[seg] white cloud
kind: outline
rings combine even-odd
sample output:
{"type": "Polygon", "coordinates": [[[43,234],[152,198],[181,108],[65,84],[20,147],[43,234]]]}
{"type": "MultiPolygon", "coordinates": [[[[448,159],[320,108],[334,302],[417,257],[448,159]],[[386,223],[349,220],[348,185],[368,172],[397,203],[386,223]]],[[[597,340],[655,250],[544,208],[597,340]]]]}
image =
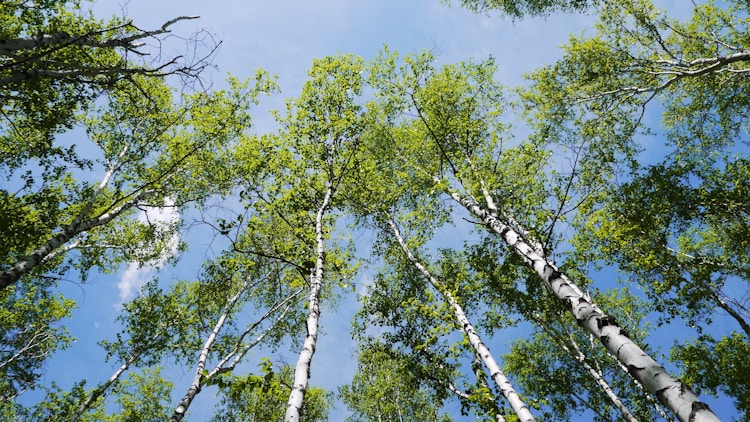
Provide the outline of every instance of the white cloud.
{"type": "Polygon", "coordinates": [[[120,304],[135,296],[135,293],[143,286],[154,271],[153,267],[140,267],[136,264],[129,264],[123,273],[117,285],[119,292],[120,304]]]}
{"type": "Polygon", "coordinates": [[[358,282],[356,284],[358,293],[363,296],[367,296],[371,287],[374,285],[374,281],[372,277],[368,271],[363,271],[360,277],[358,282]]]}
{"type": "MultiPolygon", "coordinates": [[[[150,265],[139,266],[137,263],[129,263],[121,276],[117,286],[119,293],[120,302],[114,306],[118,307],[123,303],[133,297],[155,272],[158,267],[166,264],[166,257],[176,253],[180,238],[179,233],[175,232],[169,241],[169,253],[162,259],[150,265]]],[[[174,206],[174,202],[168,199],[164,207],[155,207],[147,208],[138,215],[137,219],[142,222],[148,222],[152,224],[170,224],[176,222],[179,218],[179,214],[174,206]]]]}

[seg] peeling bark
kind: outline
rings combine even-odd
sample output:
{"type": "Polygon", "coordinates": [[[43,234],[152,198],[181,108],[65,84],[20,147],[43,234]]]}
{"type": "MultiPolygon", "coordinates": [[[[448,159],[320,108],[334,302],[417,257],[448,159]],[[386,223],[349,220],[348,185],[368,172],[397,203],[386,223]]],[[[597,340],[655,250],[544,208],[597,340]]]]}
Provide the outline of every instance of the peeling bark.
{"type": "Polygon", "coordinates": [[[632,377],[642,384],[647,390],[653,394],[683,422],[702,421],[719,421],[716,415],[702,402],[688,386],[672,376],[628,337],[626,332],[619,327],[614,319],[606,314],[585,294],[541,251],[531,245],[515,229],[474,202],[463,197],[449,188],[445,188],[444,192],[484,223],[489,230],[502,237],[506,244],[523,260],[524,264],[538,274],[545,284],[559,300],[563,302],[579,324],[601,341],[610,353],[623,363],[632,377]]]}

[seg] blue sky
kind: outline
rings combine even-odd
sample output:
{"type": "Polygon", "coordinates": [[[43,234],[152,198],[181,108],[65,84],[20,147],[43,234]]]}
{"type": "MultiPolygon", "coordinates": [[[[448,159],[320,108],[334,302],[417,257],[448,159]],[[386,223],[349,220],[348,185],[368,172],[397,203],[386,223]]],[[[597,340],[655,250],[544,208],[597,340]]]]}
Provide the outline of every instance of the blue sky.
{"type": "MultiPolygon", "coordinates": [[[[493,16],[476,16],[456,6],[447,8],[437,0],[320,0],[316,1],[290,0],[213,0],[132,0],[126,3],[98,0],[91,6],[98,17],[125,14],[143,29],[157,28],[167,20],[179,15],[200,15],[201,19],[177,23],[173,28],[174,34],[187,35],[204,28],[223,42],[214,60],[217,69],[209,69],[204,77],[216,87],[222,87],[227,71],[241,78],[251,76],[259,66],[278,76],[282,94],[265,100],[261,110],[281,107],[284,98],[297,96],[313,59],[338,53],[351,53],[369,60],[387,43],[392,50],[408,53],[429,49],[435,51],[439,64],[471,59],[482,60],[494,55],[499,67],[497,79],[507,86],[520,85],[524,73],[560,57],[559,47],[571,33],[579,34],[593,24],[593,18],[583,15],[564,15],[513,22],[493,16]]],[[[191,249],[177,267],[160,273],[153,269],[124,268],[116,274],[94,276],[90,284],[61,286],[66,293],[80,303],[69,327],[78,340],[71,349],[59,354],[49,362],[44,381],[58,381],[63,387],[86,376],[94,385],[112,374],[113,365],[104,364],[103,353],[95,342],[117,332],[114,320],[123,299],[132,297],[139,285],[156,274],[167,281],[196,276],[203,259],[219,251],[201,231],[191,231],[186,239],[191,249]]],[[[356,310],[356,303],[344,303],[337,310],[323,309],[322,332],[313,362],[311,383],[333,390],[350,379],[356,369],[356,360],[350,356],[354,346],[350,339],[350,318],[356,310]]],[[[212,411],[213,393],[208,389],[198,396],[191,409],[192,420],[201,420],[212,411]]],[[[193,375],[193,368],[172,369],[175,399],[184,393],[193,375]]],[[[274,131],[274,123],[266,112],[255,114],[256,132],[274,131]]],[[[167,55],[183,50],[185,44],[176,38],[164,45],[167,55]]],[[[689,11],[688,1],[659,2],[679,12],[689,11]]],[[[278,352],[289,363],[295,362],[297,350],[278,352]]],[[[495,353],[503,352],[509,341],[495,341],[491,346],[495,353]]],[[[331,421],[343,420],[344,410],[341,405],[331,415],[331,421]]],[[[367,274],[358,277],[357,283],[360,287],[367,284],[367,274]]]]}

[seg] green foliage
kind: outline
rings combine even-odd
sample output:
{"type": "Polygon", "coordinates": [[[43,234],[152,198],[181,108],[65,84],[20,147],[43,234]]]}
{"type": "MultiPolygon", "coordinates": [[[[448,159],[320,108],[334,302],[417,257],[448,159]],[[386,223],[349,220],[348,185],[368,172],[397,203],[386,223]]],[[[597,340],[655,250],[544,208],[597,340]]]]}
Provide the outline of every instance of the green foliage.
{"type": "MultiPolygon", "coordinates": [[[[290,394],[294,368],[263,360],[257,373],[240,374],[242,359],[256,347],[298,346],[308,315],[316,317],[318,299],[333,304],[347,293],[359,264],[343,222],[378,231],[388,219],[397,217],[417,254],[441,280],[435,291],[387,236],[377,235],[372,258],[383,265],[362,299],[353,327],[359,346],[357,375],[337,393],[358,420],[452,420],[440,410],[456,394],[464,412],[483,418],[498,408],[466,339],[458,334],[454,315],[439,293],[451,293],[484,333],[496,334],[524,319],[534,324],[534,332],[514,343],[504,361],[526,399],[548,419],[569,420],[590,409],[599,421],[619,418],[619,412],[586,365],[606,381],[635,415],[644,420],[656,418],[654,404],[602,348],[576,328],[565,308],[497,235],[484,231],[486,223],[468,222],[483,231],[467,245],[435,249],[436,235],[465,230],[449,225],[462,217],[451,207],[457,196],[506,223],[540,255],[570,249],[562,268],[642,345],[646,335],[645,312],[655,310],[661,321],[682,318],[702,334],[696,341],[676,344],[671,354],[687,382],[709,393],[729,395],[750,418],[746,359],[750,330],[743,298],[750,272],[748,209],[750,164],[742,149],[748,129],[748,69],[747,4],[738,0],[698,5],[687,22],[673,20],[646,0],[612,1],[583,0],[461,1],[472,11],[496,10],[513,18],[596,8],[601,14],[594,36],[572,36],[560,61],[531,73],[532,87],[518,91],[533,133],[526,140],[513,140],[507,89],[497,83],[494,59],[437,66],[431,53],[402,56],[385,48],[371,63],[351,55],[315,59],[301,94],[275,115],[279,131],[252,137],[250,110],[261,94],[277,90],[274,79],[261,70],[248,82],[230,78],[228,90],[185,94],[179,99],[159,76],[173,68],[147,69],[124,60],[133,47],[122,38],[146,36],[127,21],[103,22],[81,12],[78,1],[48,0],[34,3],[15,1],[0,6],[0,115],[0,178],[0,223],[5,233],[0,252],[0,419],[59,420],[83,411],[83,420],[127,421],[163,419],[172,387],[158,369],[168,362],[196,369],[196,388],[215,387],[222,397],[213,421],[280,419],[290,394]],[[183,214],[196,209],[228,247],[204,264],[196,282],[153,280],[121,309],[121,333],[101,343],[111,361],[143,371],[88,390],[84,380],[67,389],[49,385],[46,400],[30,410],[16,404],[14,396],[37,386],[47,356],[73,342],[61,322],[76,304],[56,293],[58,280],[115,271],[124,263],[158,266],[177,259],[183,214]],[[642,303],[626,290],[602,291],[585,273],[591,263],[615,265],[639,286],[649,303],[642,303]],[[658,164],[641,164],[639,134],[662,134],[672,149],[658,164]],[[747,334],[718,335],[701,332],[721,311],[729,314],[747,334]],[[57,135],[79,124],[97,152],[84,154],[57,135]],[[154,222],[141,209],[174,209],[175,218],[154,222]],[[647,106],[662,113],[661,127],[646,126],[647,106]],[[562,224],[577,234],[571,242],[562,224]]],[[[314,386],[305,391],[304,420],[327,420],[333,396],[314,386]]]]}
{"type": "Polygon", "coordinates": [[[31,409],[25,412],[24,416],[29,420],[39,421],[40,420],[58,420],[67,418],[75,413],[80,403],[85,400],[88,394],[85,380],[74,384],[66,390],[55,383],[44,387],[46,393],[45,400],[38,403],[31,409]]]}
{"type": "MultiPolygon", "coordinates": [[[[46,161],[57,158],[64,158],[70,150],[52,146],[52,139],[55,133],[72,126],[76,112],[88,106],[90,100],[97,95],[96,85],[111,84],[124,76],[126,64],[124,57],[112,48],[95,48],[76,45],[66,38],[67,42],[50,45],[36,45],[16,51],[0,50],[5,65],[0,73],[0,95],[4,122],[0,136],[0,164],[14,169],[30,158],[37,158],[46,161]],[[34,72],[57,73],[64,75],[71,68],[114,69],[121,68],[121,72],[104,72],[100,75],[93,75],[89,81],[86,76],[72,74],[68,77],[47,77],[42,73],[35,77],[34,72]]],[[[72,39],[119,26],[124,23],[116,20],[106,23],[81,12],[81,1],[51,0],[32,6],[22,1],[4,2],[0,9],[0,38],[6,42],[24,38],[31,40],[38,34],[65,34],[72,39]]],[[[106,34],[100,33],[95,38],[103,38],[106,34]]]]}
{"type": "Polygon", "coordinates": [[[596,257],[611,263],[616,263],[644,288],[654,306],[665,313],[664,319],[680,316],[687,318],[693,325],[703,320],[710,320],[720,298],[724,298],[723,285],[740,279],[745,285],[750,277],[747,216],[749,211],[746,205],[748,166],[747,158],[739,157],[726,163],[724,169],[682,166],[671,163],[653,166],[612,193],[610,202],[592,214],[577,241],[580,251],[596,251],[596,257]]]}
{"type": "MultiPolygon", "coordinates": [[[[639,420],[652,420],[658,417],[654,409],[656,399],[648,395],[629,378],[627,373],[614,363],[614,358],[600,348],[597,339],[587,336],[575,328],[575,322],[566,316],[563,310],[552,309],[537,311],[531,319],[535,324],[534,334],[528,339],[519,339],[513,342],[510,352],[504,356],[507,371],[530,402],[546,420],[570,420],[579,417],[586,411],[594,411],[596,421],[621,419],[622,415],[584,365],[591,367],[615,392],[632,414],[639,420]]],[[[633,340],[641,343],[648,333],[648,325],[645,321],[644,305],[625,288],[599,293],[594,298],[600,305],[613,310],[613,316],[633,340]]]]}
{"type": "MultiPolygon", "coordinates": [[[[275,371],[269,359],[263,359],[260,365],[259,375],[250,374],[238,377],[232,376],[222,377],[216,383],[220,390],[221,400],[211,422],[232,422],[236,421],[251,422],[282,420],[293,379],[293,367],[285,365],[275,371]]],[[[305,396],[305,404],[303,414],[303,420],[312,422],[319,421],[327,421],[334,395],[318,387],[312,386],[307,389],[305,396]]]]}
{"type": "Polygon", "coordinates": [[[439,411],[441,403],[424,385],[419,376],[412,369],[412,359],[391,350],[385,344],[373,343],[361,348],[358,357],[358,370],[351,384],[339,387],[338,396],[352,413],[346,421],[437,421],[446,422],[454,420],[439,411]]]}
{"type": "MultiPolygon", "coordinates": [[[[580,12],[588,10],[591,7],[598,4],[601,0],[460,0],[461,5],[476,13],[485,13],[489,14],[492,11],[497,11],[502,14],[509,16],[515,19],[531,16],[547,15],[560,12],[580,12]]],[[[440,0],[445,3],[450,3],[450,0],[440,0]]]]}
{"type": "Polygon", "coordinates": [[[750,370],[750,365],[746,357],[750,350],[747,336],[736,332],[718,339],[708,335],[703,335],[691,342],[676,346],[671,352],[671,359],[683,367],[683,379],[696,390],[708,392],[715,395],[720,392],[734,398],[737,409],[743,412],[744,418],[750,417],[750,387],[746,378],[750,370]]]}
{"type": "Polygon", "coordinates": [[[16,395],[35,387],[37,381],[42,374],[45,360],[56,351],[69,347],[73,341],[65,328],[61,326],[60,320],[69,317],[74,305],[72,301],[51,293],[45,288],[33,286],[29,288],[14,287],[0,292],[0,354],[0,402],[3,406],[11,402],[16,395]]]}
{"type": "Polygon", "coordinates": [[[460,355],[465,351],[461,344],[455,345],[453,316],[450,309],[443,303],[435,298],[435,294],[425,283],[418,272],[407,262],[398,267],[398,272],[388,276],[382,273],[377,275],[374,285],[368,288],[368,295],[363,298],[362,310],[357,314],[354,324],[354,334],[360,343],[363,350],[371,348],[382,351],[372,356],[379,356],[386,352],[393,355],[393,359],[404,360],[404,370],[408,369],[414,381],[419,381],[419,388],[413,388],[415,391],[422,388],[429,392],[432,401],[438,408],[451,396],[446,384],[455,382],[460,364],[460,355]],[[376,327],[383,332],[373,338],[368,334],[366,327],[376,327]]]}
{"type": "Polygon", "coordinates": [[[112,414],[94,415],[95,419],[90,419],[106,422],[119,422],[162,421],[170,409],[169,399],[173,384],[162,378],[159,366],[152,369],[146,369],[141,373],[131,373],[128,379],[122,381],[117,387],[114,392],[116,408],[112,414]]]}
{"type": "Polygon", "coordinates": [[[98,96],[127,80],[138,86],[133,76],[144,75],[158,78],[170,74],[180,74],[189,83],[197,78],[210,54],[193,62],[186,62],[177,58],[164,57],[164,62],[136,63],[132,60],[149,52],[141,50],[145,38],[159,39],[160,35],[170,31],[169,27],[182,18],[170,22],[157,31],[145,31],[125,19],[113,18],[108,21],[98,19],[83,7],[81,0],[47,0],[34,3],[12,0],[0,5],[1,41],[0,54],[3,64],[0,74],[0,87],[1,109],[4,123],[0,128],[0,164],[14,170],[29,160],[40,160],[43,164],[61,160],[76,163],[72,148],[57,147],[53,141],[56,134],[73,127],[78,112],[87,110],[98,96]]]}
{"type": "Polygon", "coordinates": [[[630,159],[635,151],[630,141],[634,133],[650,129],[642,126],[646,105],[653,102],[662,107],[663,124],[661,128],[676,147],[676,157],[702,157],[709,165],[717,148],[732,145],[747,129],[746,120],[748,105],[746,98],[748,65],[750,58],[740,52],[747,51],[746,4],[740,1],[732,1],[725,7],[712,1],[695,6],[692,17],[687,22],[679,22],[655,7],[650,0],[633,0],[622,2],[607,2],[602,6],[595,36],[574,36],[564,48],[565,57],[556,63],[536,70],[530,76],[535,86],[524,97],[539,129],[539,137],[557,142],[568,139],[585,141],[588,152],[603,168],[619,156],[630,159]]]}

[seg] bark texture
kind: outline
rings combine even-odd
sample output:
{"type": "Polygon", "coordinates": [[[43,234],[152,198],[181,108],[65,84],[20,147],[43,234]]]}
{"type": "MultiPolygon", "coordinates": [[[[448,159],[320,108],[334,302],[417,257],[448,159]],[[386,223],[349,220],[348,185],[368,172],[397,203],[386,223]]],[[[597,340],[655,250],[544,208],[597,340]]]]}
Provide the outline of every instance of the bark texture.
{"type": "Polygon", "coordinates": [[[532,246],[534,242],[527,240],[515,229],[471,200],[463,197],[454,191],[447,189],[444,191],[486,225],[488,229],[502,237],[506,244],[522,259],[526,266],[536,272],[545,284],[573,315],[579,324],[601,341],[608,351],[626,367],[630,375],[642,384],[647,390],[653,394],[683,422],[719,420],[706,404],[702,402],[688,386],[672,376],[628,337],[627,333],[619,327],[615,320],[597,307],[588,296],[581,291],[543,252],[532,246]]]}
{"type": "Polygon", "coordinates": [[[520,420],[524,422],[534,422],[535,418],[500,368],[486,345],[476,331],[457,300],[427,269],[413,254],[406,244],[398,228],[393,220],[389,220],[388,224],[394,236],[410,262],[421,272],[432,286],[441,294],[451,307],[458,323],[474,348],[476,353],[490,373],[492,378],[520,420]]]}
{"type": "Polygon", "coordinates": [[[311,274],[309,299],[308,303],[309,307],[308,316],[306,322],[307,333],[295,368],[294,381],[286,409],[285,422],[297,422],[301,421],[304,399],[310,374],[310,366],[316,345],[320,312],[320,293],[322,289],[324,256],[323,227],[323,219],[333,194],[333,189],[330,185],[327,190],[322,203],[316,215],[315,227],[316,243],[316,262],[313,274],[311,274]]]}

